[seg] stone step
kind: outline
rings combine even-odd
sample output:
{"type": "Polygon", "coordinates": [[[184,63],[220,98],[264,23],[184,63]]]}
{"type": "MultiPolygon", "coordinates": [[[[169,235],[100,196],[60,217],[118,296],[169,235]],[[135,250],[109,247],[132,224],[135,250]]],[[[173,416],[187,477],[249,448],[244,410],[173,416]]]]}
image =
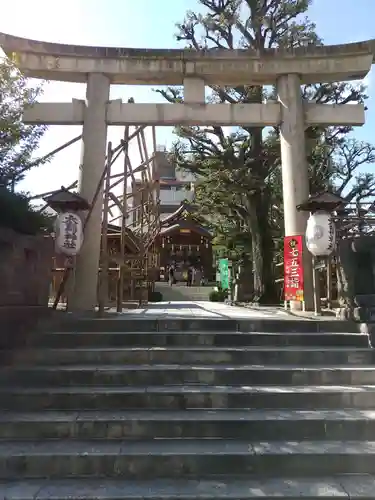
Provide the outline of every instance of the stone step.
{"type": "MultiPolygon", "coordinates": [[[[156,285],[154,291],[161,292],[163,297],[163,302],[207,302],[209,308],[210,304],[208,303],[210,294],[214,287],[187,287],[186,284],[181,283],[171,286],[173,287],[156,285]]],[[[192,304],[188,304],[188,306],[192,306],[192,304]]]]}
{"type": "Polygon", "coordinates": [[[339,386],[244,386],[239,387],[204,385],[188,385],[166,386],[140,387],[77,386],[28,388],[22,387],[0,387],[0,397],[2,409],[18,411],[38,411],[43,409],[76,410],[86,409],[101,410],[146,409],[187,409],[191,408],[212,409],[230,408],[273,409],[287,408],[292,409],[326,409],[349,408],[366,409],[375,408],[375,385],[339,386]]]}
{"type": "Polygon", "coordinates": [[[0,441],[0,479],[36,478],[101,477],[113,477],[134,479],[173,478],[206,478],[232,474],[238,476],[253,477],[266,476],[273,478],[293,475],[297,477],[314,477],[328,474],[375,474],[375,441],[275,441],[253,442],[242,440],[210,439],[163,439],[143,441],[125,440],[63,440],[27,441],[18,441],[4,440],[0,441]]]}
{"type": "Polygon", "coordinates": [[[190,347],[121,347],[113,348],[109,347],[57,348],[29,348],[19,352],[14,356],[13,352],[4,353],[4,359],[12,360],[16,364],[58,365],[83,364],[132,364],[136,363],[143,364],[181,363],[185,364],[194,363],[198,365],[209,363],[214,364],[226,363],[231,364],[299,364],[304,366],[325,365],[375,365],[375,350],[370,348],[355,348],[331,347],[327,348],[311,347],[228,347],[224,348],[207,346],[190,347]]]}
{"type": "Polygon", "coordinates": [[[51,411],[20,413],[0,412],[0,439],[56,439],[60,438],[91,439],[144,439],[167,438],[225,438],[264,441],[277,440],[300,441],[305,439],[318,440],[359,440],[363,441],[375,439],[375,410],[289,410],[187,410],[183,411],[173,410],[157,411],[153,410],[137,411],[51,411]]]}
{"type": "Polygon", "coordinates": [[[326,477],[292,477],[268,479],[237,479],[224,476],[217,480],[207,479],[191,480],[177,479],[155,480],[128,480],[103,478],[99,479],[92,478],[88,479],[83,478],[59,480],[46,479],[8,482],[0,484],[0,493],[3,498],[9,500],[63,500],[70,499],[93,500],[187,500],[256,500],[268,500],[276,497],[288,500],[295,500],[302,497],[308,500],[315,500],[321,498],[340,500],[347,500],[351,498],[371,499],[375,498],[375,476],[357,474],[326,477]]]}
{"type": "Polygon", "coordinates": [[[305,367],[289,365],[202,365],[198,366],[190,365],[161,365],[76,365],[53,367],[11,367],[0,372],[0,385],[7,386],[16,385],[26,387],[44,387],[47,381],[50,386],[72,386],[76,385],[89,386],[156,386],[186,384],[194,384],[242,386],[247,384],[260,386],[287,385],[299,386],[318,385],[356,385],[375,384],[375,366],[323,366],[305,367]]]}
{"type": "MultiPolygon", "coordinates": [[[[288,333],[292,332],[303,333],[351,332],[357,333],[361,330],[357,323],[333,319],[319,320],[304,319],[286,316],[278,317],[272,312],[269,317],[262,317],[257,314],[249,316],[249,312],[244,308],[244,314],[233,319],[225,318],[218,310],[216,318],[208,317],[190,316],[183,313],[178,317],[160,317],[160,311],[155,311],[141,317],[134,312],[121,315],[111,314],[104,318],[100,319],[93,317],[77,317],[73,314],[68,314],[58,322],[60,331],[73,332],[163,332],[167,331],[186,332],[191,331],[220,332],[232,332],[236,331],[245,332],[281,332],[288,333]]],[[[236,307],[236,314],[240,311],[236,307]]],[[[207,312],[212,316],[212,311],[207,312]]]]}
{"type": "Polygon", "coordinates": [[[369,338],[367,334],[344,333],[261,333],[254,332],[248,333],[215,331],[214,333],[206,331],[196,332],[185,332],[181,331],[169,332],[90,332],[58,332],[46,334],[39,339],[39,347],[59,348],[96,347],[147,347],[158,346],[162,347],[173,346],[201,346],[208,345],[218,347],[265,346],[283,346],[348,347],[369,347],[369,338]]]}
{"type": "MultiPolygon", "coordinates": [[[[232,332],[236,331],[240,329],[240,323],[235,319],[230,319],[222,317],[212,318],[184,316],[186,317],[169,317],[161,318],[157,311],[154,315],[149,315],[141,317],[132,311],[130,314],[122,315],[111,315],[102,319],[94,318],[86,318],[70,316],[66,316],[65,321],[60,321],[59,326],[60,331],[71,332],[142,332],[183,331],[187,332],[191,331],[232,332]]],[[[318,331],[316,326],[309,326],[314,331],[318,331]]],[[[358,332],[357,331],[345,328],[345,330],[358,332]]],[[[249,326],[245,322],[243,326],[249,326]]]]}

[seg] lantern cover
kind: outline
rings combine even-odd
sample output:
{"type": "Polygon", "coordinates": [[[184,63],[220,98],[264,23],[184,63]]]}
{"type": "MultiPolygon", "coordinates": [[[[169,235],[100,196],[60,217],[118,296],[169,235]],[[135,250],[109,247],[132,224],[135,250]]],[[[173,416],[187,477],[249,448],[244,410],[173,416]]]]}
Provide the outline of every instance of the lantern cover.
{"type": "Polygon", "coordinates": [[[329,213],[325,212],[316,212],[318,213],[311,214],[307,222],[306,235],[306,246],[310,253],[315,256],[326,256],[331,254],[335,248],[336,236],[335,225],[329,213]]]}

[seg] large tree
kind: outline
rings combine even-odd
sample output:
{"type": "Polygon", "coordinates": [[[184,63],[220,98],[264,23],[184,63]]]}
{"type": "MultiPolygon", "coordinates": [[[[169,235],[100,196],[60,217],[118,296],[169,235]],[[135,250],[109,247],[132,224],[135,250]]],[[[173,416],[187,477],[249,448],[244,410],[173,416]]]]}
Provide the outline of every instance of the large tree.
{"type": "Polygon", "coordinates": [[[9,60],[5,59],[0,62],[0,179],[0,185],[5,186],[10,186],[20,181],[28,170],[44,161],[36,157],[36,152],[41,138],[46,130],[46,126],[25,125],[22,120],[23,113],[26,108],[32,106],[42,91],[42,86],[34,86],[9,60]]]}
{"type": "MultiPolygon", "coordinates": [[[[279,141],[277,127],[269,132],[261,128],[242,127],[227,135],[222,127],[177,127],[177,133],[180,138],[173,149],[176,163],[198,174],[197,201],[202,211],[210,216],[211,223],[220,234],[236,244],[240,241],[247,253],[251,250],[255,296],[261,301],[267,302],[276,299],[273,268],[276,244],[282,234],[282,222],[283,212],[281,190],[279,141]]],[[[306,15],[311,0],[199,0],[203,13],[189,11],[182,23],[178,24],[177,39],[185,41],[187,46],[194,49],[228,49],[245,48],[261,53],[264,49],[281,47],[288,48],[323,43],[316,33],[316,28],[306,15]]],[[[311,127],[306,131],[307,157],[310,170],[311,191],[315,192],[328,187],[344,192],[337,183],[342,181],[343,189],[351,184],[357,167],[373,160],[374,149],[369,145],[346,140],[351,127],[330,127],[326,129],[311,127]],[[350,147],[361,154],[351,154],[351,162],[346,161],[345,151],[350,147]]],[[[364,102],[366,97],[362,86],[339,82],[331,84],[308,85],[303,88],[304,97],[320,103],[345,104],[351,102],[364,102]]],[[[261,103],[265,97],[275,97],[275,89],[247,85],[230,88],[211,87],[210,101],[221,103],[261,103]]],[[[374,186],[374,179],[368,175],[362,176],[353,191],[370,192],[374,186]]],[[[171,103],[182,99],[182,89],[170,88],[166,91],[159,91],[171,103]]]]}

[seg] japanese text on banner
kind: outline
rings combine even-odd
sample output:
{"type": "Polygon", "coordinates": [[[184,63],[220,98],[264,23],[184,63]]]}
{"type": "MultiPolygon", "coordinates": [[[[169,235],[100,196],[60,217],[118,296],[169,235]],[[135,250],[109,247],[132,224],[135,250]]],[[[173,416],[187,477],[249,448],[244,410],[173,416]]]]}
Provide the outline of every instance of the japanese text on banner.
{"type": "Polygon", "coordinates": [[[288,236],[284,238],[284,292],[286,301],[294,300],[295,301],[304,301],[303,266],[302,254],[303,250],[303,236],[299,235],[297,236],[288,236]]]}

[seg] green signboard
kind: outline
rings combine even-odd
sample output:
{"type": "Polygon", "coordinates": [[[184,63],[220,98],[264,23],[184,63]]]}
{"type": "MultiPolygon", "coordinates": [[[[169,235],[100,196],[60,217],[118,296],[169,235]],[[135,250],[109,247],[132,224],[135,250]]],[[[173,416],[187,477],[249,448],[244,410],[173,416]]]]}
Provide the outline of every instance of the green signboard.
{"type": "Polygon", "coordinates": [[[223,259],[219,259],[219,269],[221,286],[223,290],[228,290],[229,288],[229,272],[228,259],[226,258],[221,258],[223,259]]]}

